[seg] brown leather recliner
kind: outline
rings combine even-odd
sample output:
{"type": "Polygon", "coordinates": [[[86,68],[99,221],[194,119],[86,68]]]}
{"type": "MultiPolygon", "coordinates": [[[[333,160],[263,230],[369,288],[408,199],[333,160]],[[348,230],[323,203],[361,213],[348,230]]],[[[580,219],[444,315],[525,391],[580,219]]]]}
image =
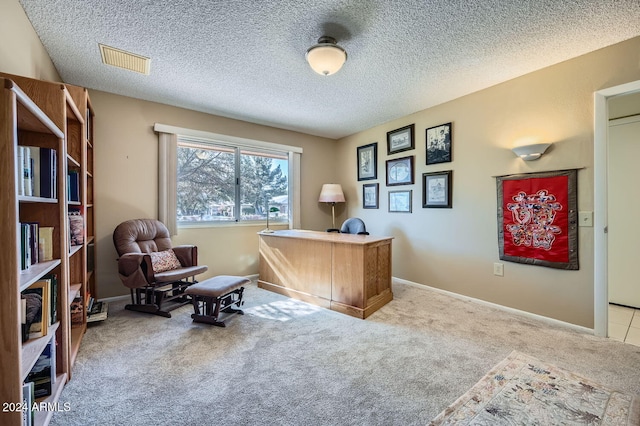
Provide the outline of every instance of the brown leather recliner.
{"type": "Polygon", "coordinates": [[[126,309],[170,317],[169,311],[190,302],[190,298],[183,293],[185,289],[196,282],[195,276],[209,270],[206,265],[197,265],[197,247],[193,245],[184,245],[172,247],[169,232],[162,222],[152,219],[136,219],[123,222],[116,227],[113,234],[114,245],[119,256],[118,263],[119,276],[126,287],[130,288],[132,303],[125,306],[126,309]],[[163,302],[172,302],[167,307],[163,307],[163,302]],[[174,255],[169,250],[173,250],[174,255]]]}

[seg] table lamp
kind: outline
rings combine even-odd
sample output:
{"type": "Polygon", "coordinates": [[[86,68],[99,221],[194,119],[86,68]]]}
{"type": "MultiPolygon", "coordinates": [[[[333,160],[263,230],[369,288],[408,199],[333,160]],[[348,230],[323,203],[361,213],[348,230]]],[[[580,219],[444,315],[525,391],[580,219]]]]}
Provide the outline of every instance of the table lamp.
{"type": "Polygon", "coordinates": [[[338,202],[345,202],[344,195],[340,184],[324,184],[322,187],[321,193],[318,201],[321,202],[331,203],[332,209],[332,228],[328,229],[327,228],[327,232],[339,232],[339,229],[336,228],[335,221],[335,204],[338,202]]]}

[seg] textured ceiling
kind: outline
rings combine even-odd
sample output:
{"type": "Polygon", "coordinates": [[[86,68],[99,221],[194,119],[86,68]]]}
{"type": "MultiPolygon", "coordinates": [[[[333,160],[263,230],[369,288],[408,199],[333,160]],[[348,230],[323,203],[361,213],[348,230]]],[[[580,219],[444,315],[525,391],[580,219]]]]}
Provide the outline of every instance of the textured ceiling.
{"type": "Polygon", "coordinates": [[[615,43],[640,35],[640,0],[489,0],[485,1],[403,0],[392,1],[234,0],[218,1],[208,0],[19,0],[64,81],[85,87],[277,127],[333,138],[345,136],[615,43]],[[326,77],[314,73],[305,61],[305,51],[323,35],[333,36],[348,53],[348,60],[337,74],[326,77]],[[102,64],[98,42],[151,58],[151,74],[146,76],[102,64]]]}

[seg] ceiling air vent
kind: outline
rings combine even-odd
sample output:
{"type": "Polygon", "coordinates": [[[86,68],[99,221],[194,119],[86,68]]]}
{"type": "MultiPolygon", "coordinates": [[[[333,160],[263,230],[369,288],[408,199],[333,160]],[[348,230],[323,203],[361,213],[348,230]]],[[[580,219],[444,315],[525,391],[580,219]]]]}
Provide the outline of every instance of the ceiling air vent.
{"type": "Polygon", "coordinates": [[[109,65],[136,72],[147,75],[150,73],[150,58],[142,56],[115,48],[101,44],[99,44],[103,63],[109,65]]]}

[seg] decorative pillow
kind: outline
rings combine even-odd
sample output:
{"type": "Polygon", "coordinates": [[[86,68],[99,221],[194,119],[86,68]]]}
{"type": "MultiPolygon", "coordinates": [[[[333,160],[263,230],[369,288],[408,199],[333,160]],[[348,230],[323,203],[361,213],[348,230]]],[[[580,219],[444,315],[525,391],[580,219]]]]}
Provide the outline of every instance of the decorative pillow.
{"type": "Polygon", "coordinates": [[[176,269],[181,268],[181,264],[177,257],[172,249],[167,250],[158,252],[153,252],[149,253],[151,260],[152,266],[154,273],[158,273],[176,269]]]}

